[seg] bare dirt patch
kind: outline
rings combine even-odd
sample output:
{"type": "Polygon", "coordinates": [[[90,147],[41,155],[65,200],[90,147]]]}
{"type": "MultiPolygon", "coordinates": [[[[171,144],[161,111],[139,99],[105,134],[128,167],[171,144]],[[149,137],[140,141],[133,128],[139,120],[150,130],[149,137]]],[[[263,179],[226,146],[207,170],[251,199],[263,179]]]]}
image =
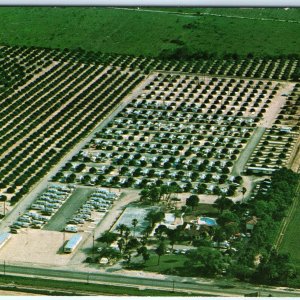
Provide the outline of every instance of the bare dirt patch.
{"type": "Polygon", "coordinates": [[[50,231],[27,229],[22,229],[22,231],[16,235],[14,235],[0,251],[0,260],[12,263],[19,263],[34,264],[55,265],[59,266],[66,265],[70,260],[74,254],[64,254],[62,248],[64,241],[67,242],[73,234],[50,231]]]}

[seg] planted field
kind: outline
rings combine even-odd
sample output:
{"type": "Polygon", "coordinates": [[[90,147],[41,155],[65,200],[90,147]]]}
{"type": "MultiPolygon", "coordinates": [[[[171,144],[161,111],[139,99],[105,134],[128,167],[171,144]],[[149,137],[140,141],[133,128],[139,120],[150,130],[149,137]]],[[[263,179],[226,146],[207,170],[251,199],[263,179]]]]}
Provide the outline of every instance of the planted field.
{"type": "Polygon", "coordinates": [[[170,50],[186,46],[190,52],[197,52],[201,51],[222,55],[226,53],[233,53],[246,55],[250,53],[259,56],[298,53],[299,45],[298,33],[300,24],[298,23],[264,21],[259,18],[274,18],[299,20],[299,10],[295,9],[290,11],[270,9],[254,9],[250,10],[232,9],[230,11],[218,9],[180,9],[185,12],[191,12],[210,13],[210,15],[196,15],[192,16],[168,14],[171,10],[165,9],[162,13],[151,7],[151,11],[142,9],[136,10],[91,7],[87,8],[74,7],[54,8],[47,7],[41,8],[26,7],[20,8],[2,7],[0,11],[0,44],[35,46],[64,49],[65,48],[76,49],[79,45],[86,50],[99,51],[106,53],[111,53],[152,56],[158,56],[163,49],[170,50]],[[220,17],[215,15],[254,17],[255,20],[248,19],[220,17]]]}
{"type": "Polygon", "coordinates": [[[299,211],[300,213],[299,205],[296,212],[296,213],[290,223],[288,229],[285,234],[285,238],[283,240],[281,248],[282,251],[290,253],[292,262],[296,265],[297,269],[300,270],[300,263],[299,242],[300,244],[299,233],[300,219],[299,215],[300,215],[299,211]]]}
{"type": "Polygon", "coordinates": [[[193,8],[176,7],[172,8],[157,8],[157,9],[174,12],[196,14],[206,14],[218,16],[231,17],[246,18],[255,19],[263,21],[287,21],[285,22],[294,21],[299,22],[300,14],[299,9],[295,8],[284,9],[282,8],[244,8],[240,9],[232,8],[193,8]]]}
{"type": "MultiPolygon", "coordinates": [[[[41,58],[45,50],[36,51],[27,56],[25,50],[14,53],[6,53],[8,57],[15,55],[15,64],[19,64],[25,74],[10,86],[4,87],[0,97],[1,128],[0,133],[0,169],[1,180],[0,185],[1,193],[8,197],[13,203],[19,200],[21,196],[27,193],[30,187],[36,182],[73,146],[99,123],[143,77],[134,71],[123,72],[115,68],[98,65],[82,63],[49,55],[46,61],[41,58]],[[33,60],[37,62],[31,68],[28,63],[33,60]]],[[[9,73],[10,64],[3,69],[9,73]]],[[[4,48],[4,51],[8,52],[10,48],[4,48]]]]}

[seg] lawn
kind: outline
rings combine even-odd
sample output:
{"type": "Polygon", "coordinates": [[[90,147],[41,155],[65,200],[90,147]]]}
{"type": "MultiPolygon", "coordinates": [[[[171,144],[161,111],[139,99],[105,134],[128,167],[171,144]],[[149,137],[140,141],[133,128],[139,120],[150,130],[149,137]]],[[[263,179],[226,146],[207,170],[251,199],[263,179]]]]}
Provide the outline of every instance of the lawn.
{"type": "Polygon", "coordinates": [[[187,259],[185,255],[175,254],[168,254],[161,256],[159,265],[158,262],[158,256],[155,254],[151,254],[149,259],[144,266],[138,263],[138,264],[134,265],[136,264],[131,265],[132,269],[138,268],[148,272],[167,273],[171,270],[176,270],[177,268],[181,268],[185,265],[184,264],[187,259]]]}
{"type": "MultiPolygon", "coordinates": [[[[165,49],[174,49],[186,46],[191,53],[202,51],[213,52],[220,54],[229,53],[246,54],[250,52],[256,55],[272,55],[298,53],[300,24],[296,23],[265,21],[247,19],[229,18],[207,15],[190,16],[177,14],[169,14],[167,10],[160,12],[106,8],[80,7],[0,7],[0,44],[35,46],[54,48],[67,48],[74,49],[81,47],[87,50],[99,51],[107,53],[130,54],[134,55],[157,56],[165,49]]],[[[265,10],[263,17],[276,15],[284,18],[287,11],[276,12],[265,10]]],[[[250,17],[259,15],[257,9],[245,12],[250,17]]],[[[299,10],[291,10],[293,19],[299,20],[298,15],[299,10]]],[[[230,14],[238,14],[243,10],[237,9],[230,9],[230,14]]],[[[191,9],[192,14],[202,9],[191,9]]],[[[209,9],[210,14],[215,11],[213,9],[209,9]]],[[[183,10],[188,12],[188,7],[183,10]]],[[[202,10],[207,13],[207,8],[202,10]]],[[[220,9],[216,12],[220,14],[220,9]]]]}

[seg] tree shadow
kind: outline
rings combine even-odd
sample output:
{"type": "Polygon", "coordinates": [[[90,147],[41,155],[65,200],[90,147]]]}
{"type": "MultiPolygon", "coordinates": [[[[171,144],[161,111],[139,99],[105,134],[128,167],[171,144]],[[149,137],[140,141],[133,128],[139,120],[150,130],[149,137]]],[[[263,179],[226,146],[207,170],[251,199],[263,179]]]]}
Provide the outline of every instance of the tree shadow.
{"type": "Polygon", "coordinates": [[[175,259],[167,259],[163,261],[166,263],[175,263],[178,261],[175,259]]]}
{"type": "Polygon", "coordinates": [[[146,268],[145,264],[140,262],[137,262],[133,263],[128,264],[130,265],[125,265],[124,268],[130,270],[142,270],[146,268]]]}
{"type": "Polygon", "coordinates": [[[56,253],[57,254],[68,254],[64,252],[65,246],[67,243],[68,242],[64,242],[64,244],[60,247],[56,253]]]}

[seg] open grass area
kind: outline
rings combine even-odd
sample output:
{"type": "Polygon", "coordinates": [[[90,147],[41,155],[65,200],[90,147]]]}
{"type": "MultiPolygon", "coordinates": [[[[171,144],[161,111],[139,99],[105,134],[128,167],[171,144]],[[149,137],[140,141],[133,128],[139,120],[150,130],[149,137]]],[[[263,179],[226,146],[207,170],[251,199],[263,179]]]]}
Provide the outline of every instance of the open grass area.
{"type": "MultiPolygon", "coordinates": [[[[99,51],[106,53],[131,54],[135,55],[156,56],[160,54],[162,50],[170,50],[182,47],[187,47],[188,51],[192,53],[203,51],[216,54],[233,53],[244,55],[250,53],[257,55],[273,55],[297,53],[299,48],[299,23],[265,21],[237,18],[222,17],[211,15],[191,15],[169,14],[167,8],[162,12],[155,12],[156,8],[150,8],[153,11],[117,9],[110,8],[76,7],[59,8],[43,7],[0,7],[0,44],[50,47],[51,48],[67,48],[74,49],[80,46],[86,50],[99,51]]],[[[230,9],[228,15],[242,15],[258,17],[283,18],[299,20],[299,10],[295,9],[290,11],[265,9],[261,14],[262,10],[254,9],[250,10],[230,9]]],[[[227,10],[217,9],[190,9],[191,13],[202,12],[226,14],[227,10]]],[[[188,12],[189,8],[184,8],[184,12],[188,12]]]]}
{"type": "Polygon", "coordinates": [[[291,257],[291,262],[295,265],[298,275],[297,277],[289,281],[289,286],[299,288],[300,286],[300,276],[299,278],[300,270],[300,253],[299,249],[300,241],[299,231],[300,223],[300,195],[298,192],[298,200],[297,198],[298,203],[295,210],[291,217],[291,220],[287,228],[279,250],[282,252],[289,253],[291,257]]]}
{"type": "MultiPolygon", "coordinates": [[[[296,267],[298,272],[300,272],[300,250],[299,252],[300,238],[299,232],[300,224],[300,195],[298,195],[298,204],[296,209],[294,213],[285,233],[284,238],[281,245],[280,250],[285,252],[289,252],[290,253],[292,262],[294,263],[296,267]]],[[[299,287],[300,285],[300,278],[299,280],[299,287]]]]}
{"type": "Polygon", "coordinates": [[[161,256],[159,265],[158,262],[158,256],[154,254],[152,254],[149,259],[143,267],[142,267],[144,271],[150,272],[165,273],[169,273],[170,270],[175,270],[175,269],[183,267],[185,262],[188,259],[184,256],[186,255],[174,254],[170,254],[161,256]]]}

